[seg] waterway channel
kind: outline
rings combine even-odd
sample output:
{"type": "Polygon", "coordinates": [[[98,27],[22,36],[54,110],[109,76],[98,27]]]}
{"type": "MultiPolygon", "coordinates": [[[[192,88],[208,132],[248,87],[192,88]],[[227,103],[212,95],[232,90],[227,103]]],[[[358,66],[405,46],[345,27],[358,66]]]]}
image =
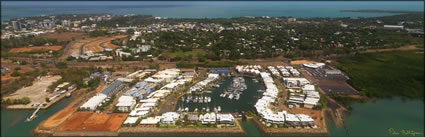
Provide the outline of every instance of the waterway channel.
{"type": "Polygon", "coordinates": [[[51,106],[47,109],[43,109],[38,112],[37,117],[33,120],[29,122],[24,122],[28,116],[29,117],[34,111],[35,110],[15,110],[1,109],[1,136],[30,136],[32,131],[39,123],[48,118],[65,107],[70,103],[71,98],[65,98],[51,106]]]}

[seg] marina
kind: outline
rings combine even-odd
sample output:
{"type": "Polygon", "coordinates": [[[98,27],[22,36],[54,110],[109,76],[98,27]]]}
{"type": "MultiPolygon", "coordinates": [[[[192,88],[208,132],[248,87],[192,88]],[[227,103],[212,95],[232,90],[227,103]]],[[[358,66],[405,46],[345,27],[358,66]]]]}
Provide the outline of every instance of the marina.
{"type": "Polygon", "coordinates": [[[187,94],[183,96],[179,100],[176,106],[175,111],[182,110],[178,108],[188,107],[188,112],[206,112],[210,111],[227,112],[233,112],[248,111],[253,109],[254,103],[261,97],[262,93],[257,91],[263,89],[259,83],[253,81],[252,78],[238,77],[225,77],[219,82],[217,82],[218,87],[214,85],[213,87],[209,89],[211,93],[204,92],[204,93],[200,95],[195,93],[187,94]],[[230,94],[223,98],[223,96],[233,84],[235,78],[241,80],[239,81],[244,81],[246,87],[242,86],[241,87],[246,90],[239,91],[240,89],[234,91],[243,92],[243,94],[230,94]],[[229,95],[233,96],[231,100],[228,99],[229,95]],[[202,103],[200,103],[200,98],[203,97],[202,103]],[[207,97],[207,100],[204,98],[207,97]]]}

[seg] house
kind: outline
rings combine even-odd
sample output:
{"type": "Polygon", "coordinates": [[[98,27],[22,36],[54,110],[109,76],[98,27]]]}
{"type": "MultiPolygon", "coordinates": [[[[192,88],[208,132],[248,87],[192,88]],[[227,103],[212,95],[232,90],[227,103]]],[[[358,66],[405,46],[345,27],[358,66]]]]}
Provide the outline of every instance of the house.
{"type": "Polygon", "coordinates": [[[195,122],[199,119],[198,114],[189,114],[188,117],[188,121],[193,124],[193,123],[197,123],[195,122]]]}
{"type": "Polygon", "coordinates": [[[233,125],[234,123],[235,118],[234,118],[232,114],[228,113],[224,114],[217,114],[217,123],[222,124],[229,124],[233,125]]]}
{"type": "Polygon", "coordinates": [[[191,81],[198,76],[197,75],[194,71],[191,72],[184,72],[182,73],[183,79],[188,80],[186,81],[191,81]]]}
{"type": "Polygon", "coordinates": [[[127,112],[129,111],[135,106],[136,102],[133,98],[134,97],[128,96],[122,96],[118,99],[118,103],[116,105],[117,109],[122,112],[127,112]]]}
{"type": "Polygon", "coordinates": [[[142,119],[140,123],[142,125],[155,125],[161,121],[161,116],[156,116],[154,117],[149,117],[145,119],[142,119]]]}
{"type": "Polygon", "coordinates": [[[167,112],[161,115],[161,124],[175,124],[175,123],[179,118],[180,114],[179,114],[175,112],[167,112]]]}
{"type": "Polygon", "coordinates": [[[215,124],[216,120],[216,114],[214,113],[207,113],[203,115],[202,114],[199,116],[199,120],[200,120],[202,124],[210,124],[208,123],[213,124],[215,124]]]}
{"type": "Polygon", "coordinates": [[[303,78],[283,78],[284,83],[287,88],[300,88],[305,85],[310,84],[310,83],[307,79],[303,78]]]}

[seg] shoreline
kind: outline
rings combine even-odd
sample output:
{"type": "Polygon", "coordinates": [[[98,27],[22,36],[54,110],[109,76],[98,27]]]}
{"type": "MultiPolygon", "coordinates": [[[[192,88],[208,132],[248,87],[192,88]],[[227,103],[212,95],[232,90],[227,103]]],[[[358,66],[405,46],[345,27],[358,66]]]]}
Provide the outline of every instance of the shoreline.
{"type": "MultiPolygon", "coordinates": [[[[247,121],[248,120],[251,121],[260,132],[262,136],[328,136],[330,135],[328,130],[327,127],[325,120],[323,120],[323,125],[326,127],[316,128],[268,128],[263,125],[259,120],[254,117],[248,117],[247,121]]],[[[320,112],[323,114],[323,111],[320,112]]]]}
{"type": "MultiPolygon", "coordinates": [[[[73,92],[77,89],[73,89],[73,90],[67,92],[61,95],[57,98],[52,101],[48,102],[47,105],[43,106],[39,109],[42,109],[40,110],[47,109],[51,106],[57,103],[63,99],[66,98],[66,94],[71,93],[71,97],[72,96],[72,92],[73,92]]],[[[23,106],[16,106],[19,105],[23,105],[21,104],[16,104],[18,105],[10,105],[5,107],[5,109],[12,110],[34,110],[38,108],[36,107],[28,107],[27,105],[23,106]]]]}

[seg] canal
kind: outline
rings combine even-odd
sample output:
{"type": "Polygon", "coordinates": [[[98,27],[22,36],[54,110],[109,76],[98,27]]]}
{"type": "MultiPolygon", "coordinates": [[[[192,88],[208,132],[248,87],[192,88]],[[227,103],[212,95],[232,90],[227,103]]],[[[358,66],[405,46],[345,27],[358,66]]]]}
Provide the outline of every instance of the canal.
{"type": "Polygon", "coordinates": [[[49,109],[40,110],[37,115],[38,115],[33,121],[29,122],[24,122],[28,116],[29,117],[34,111],[35,110],[15,110],[1,109],[1,136],[30,136],[33,129],[36,128],[39,123],[48,118],[66,106],[67,106],[71,99],[72,98],[65,98],[48,108],[49,109]]]}

